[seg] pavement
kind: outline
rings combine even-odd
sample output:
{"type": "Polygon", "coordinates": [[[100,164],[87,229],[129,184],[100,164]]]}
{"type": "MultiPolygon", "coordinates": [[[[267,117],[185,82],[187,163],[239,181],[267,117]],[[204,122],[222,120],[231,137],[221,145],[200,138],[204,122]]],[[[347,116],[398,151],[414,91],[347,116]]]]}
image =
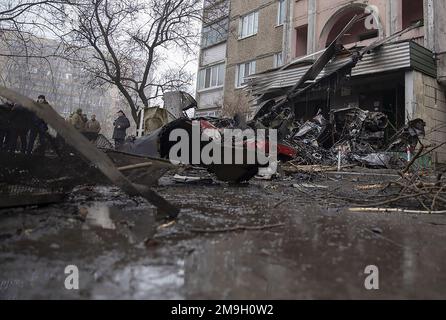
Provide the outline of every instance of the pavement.
{"type": "Polygon", "coordinates": [[[6,209],[0,211],[0,299],[429,299],[446,299],[446,216],[393,213],[349,212],[350,202],[331,194],[359,196],[354,186],[380,183],[388,179],[383,175],[366,175],[320,176],[296,175],[272,181],[253,180],[243,186],[220,183],[176,183],[171,175],[163,178],[154,190],[182,209],[176,221],[157,221],[155,209],[142,199],[130,199],[117,188],[108,186],[83,186],[75,188],[64,203],[41,207],[6,209]],[[369,278],[365,271],[368,266],[377,266],[378,289],[368,290],[365,285],[369,278]],[[79,289],[67,290],[66,281],[70,274],[68,266],[75,266],[79,272],[79,289]]]}

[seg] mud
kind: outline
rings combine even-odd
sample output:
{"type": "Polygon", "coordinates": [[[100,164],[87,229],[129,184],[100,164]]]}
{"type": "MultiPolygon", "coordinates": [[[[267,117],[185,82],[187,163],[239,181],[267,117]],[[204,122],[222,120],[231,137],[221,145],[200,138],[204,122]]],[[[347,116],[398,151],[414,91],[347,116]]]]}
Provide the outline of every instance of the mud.
{"type": "Polygon", "coordinates": [[[221,183],[192,184],[176,183],[171,175],[162,178],[156,191],[181,208],[181,213],[175,222],[157,220],[155,210],[142,199],[130,199],[114,187],[86,186],[75,189],[65,203],[56,205],[4,210],[0,211],[0,299],[7,299],[242,299],[335,299],[390,298],[403,299],[446,298],[446,246],[446,215],[413,215],[393,213],[350,213],[346,201],[329,197],[329,193],[355,194],[354,186],[384,182],[386,176],[350,175],[311,178],[307,175],[296,175],[281,180],[265,181],[254,180],[244,186],[221,183]],[[66,265],[76,265],[79,270],[80,290],[67,290],[64,285],[67,276],[64,272],[66,265]],[[364,270],[369,264],[379,267],[379,290],[366,290],[364,270]],[[263,226],[284,224],[261,230],[228,231],[233,226],[263,226]],[[329,188],[292,187],[307,182],[329,188]],[[205,230],[221,231],[204,234],[205,230]]]}

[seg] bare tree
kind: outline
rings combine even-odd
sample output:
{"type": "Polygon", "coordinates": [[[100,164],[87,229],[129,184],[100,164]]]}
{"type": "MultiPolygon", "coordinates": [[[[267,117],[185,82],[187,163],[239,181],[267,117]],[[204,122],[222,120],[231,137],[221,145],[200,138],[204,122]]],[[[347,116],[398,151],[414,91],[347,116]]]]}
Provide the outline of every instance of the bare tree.
{"type": "Polygon", "coordinates": [[[64,33],[63,27],[63,23],[56,23],[57,21],[61,22],[66,20],[67,16],[67,9],[78,0],[2,0],[0,3],[0,56],[4,57],[45,58],[58,55],[58,47],[53,47],[57,51],[49,52],[45,47],[45,38],[57,36],[58,37],[64,33]]]}
{"type": "MultiPolygon", "coordinates": [[[[38,60],[45,61],[53,77],[53,67],[60,57],[83,67],[89,76],[88,86],[94,88],[116,87],[130,109],[133,119],[137,122],[139,109],[148,106],[152,100],[161,97],[166,90],[186,90],[195,77],[186,69],[189,57],[198,43],[198,22],[202,17],[201,0],[14,0],[5,0],[0,2],[0,60],[3,70],[9,66],[21,67],[20,78],[0,79],[6,84],[10,85],[12,79],[23,93],[31,90],[33,65],[43,65],[38,60]],[[48,46],[48,39],[59,39],[57,46],[48,46]],[[171,61],[173,50],[175,65],[168,64],[167,60],[171,61]]],[[[56,101],[60,82],[55,74],[53,91],[56,101]]]]}
{"type": "Polygon", "coordinates": [[[71,55],[82,53],[82,49],[89,48],[93,49],[92,56],[88,58],[77,58],[85,61],[85,67],[98,85],[110,84],[116,86],[130,107],[133,119],[137,121],[139,108],[149,106],[150,101],[161,96],[167,90],[181,90],[192,82],[192,75],[187,72],[184,66],[188,61],[182,61],[187,56],[193,52],[198,40],[198,34],[197,21],[201,19],[201,0],[87,0],[74,8],[77,19],[72,25],[72,29],[66,41],[72,45],[71,55]],[[155,72],[156,68],[162,68],[166,61],[168,51],[174,51],[179,68],[166,68],[161,72],[155,72]]]}

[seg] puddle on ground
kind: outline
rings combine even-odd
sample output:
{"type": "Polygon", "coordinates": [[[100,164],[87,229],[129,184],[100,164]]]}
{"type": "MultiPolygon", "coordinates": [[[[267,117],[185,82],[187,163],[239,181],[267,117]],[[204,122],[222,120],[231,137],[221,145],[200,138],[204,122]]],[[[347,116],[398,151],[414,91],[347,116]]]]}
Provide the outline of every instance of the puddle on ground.
{"type": "Polygon", "coordinates": [[[48,209],[45,215],[40,210],[13,212],[0,220],[0,234],[10,237],[0,242],[0,298],[28,298],[160,299],[336,299],[397,298],[401,299],[444,298],[446,278],[444,271],[446,250],[445,216],[432,215],[428,217],[396,214],[354,214],[337,205],[329,208],[317,204],[305,194],[296,193],[290,181],[286,190],[272,191],[260,184],[244,187],[223,185],[219,187],[175,185],[165,188],[161,193],[174,202],[182,204],[182,213],[175,225],[166,225],[159,230],[151,246],[143,246],[144,240],[155,235],[155,210],[132,201],[104,197],[112,200],[71,207],[54,206],[48,209]],[[227,228],[236,225],[257,226],[282,222],[284,228],[203,234],[190,232],[192,228],[205,229],[227,228]],[[80,291],[66,291],[64,268],[68,265],[77,265],[80,271],[80,291]],[[369,291],[364,288],[365,267],[373,264],[379,268],[380,290],[369,291]],[[277,208],[273,205],[283,199],[290,199],[277,208]]]}
{"type": "Polygon", "coordinates": [[[139,210],[126,210],[113,206],[109,206],[102,203],[97,203],[87,207],[79,207],[79,214],[85,218],[85,223],[81,229],[87,230],[90,229],[94,230],[101,229],[120,234],[124,234],[128,238],[130,243],[139,243],[149,238],[153,237],[156,231],[154,210],[147,208],[139,210]]]}
{"type": "Polygon", "coordinates": [[[184,260],[179,260],[175,263],[166,265],[128,265],[121,269],[115,270],[92,288],[91,295],[91,299],[184,299],[183,289],[184,287],[184,260]]]}
{"type": "Polygon", "coordinates": [[[116,226],[111,217],[111,212],[119,212],[119,209],[102,205],[97,205],[89,208],[81,207],[80,211],[82,215],[85,210],[86,212],[86,223],[91,226],[100,227],[104,229],[115,230],[116,226]]]}

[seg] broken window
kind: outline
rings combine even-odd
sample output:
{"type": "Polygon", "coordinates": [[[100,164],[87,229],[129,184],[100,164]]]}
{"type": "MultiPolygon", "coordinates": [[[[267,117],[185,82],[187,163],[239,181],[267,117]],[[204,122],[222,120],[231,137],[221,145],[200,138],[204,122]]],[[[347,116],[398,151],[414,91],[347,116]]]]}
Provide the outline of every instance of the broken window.
{"type": "Polygon", "coordinates": [[[242,87],[245,81],[245,78],[255,73],[256,71],[256,61],[252,61],[244,63],[238,65],[237,67],[236,88],[238,88],[242,87]]]}
{"type": "Polygon", "coordinates": [[[420,21],[423,21],[424,17],[424,9],[423,0],[402,0],[402,29],[404,29],[420,21]]]}
{"type": "Polygon", "coordinates": [[[305,56],[307,53],[307,49],[308,29],[308,25],[305,25],[300,27],[296,28],[296,52],[295,57],[305,56]]]}

